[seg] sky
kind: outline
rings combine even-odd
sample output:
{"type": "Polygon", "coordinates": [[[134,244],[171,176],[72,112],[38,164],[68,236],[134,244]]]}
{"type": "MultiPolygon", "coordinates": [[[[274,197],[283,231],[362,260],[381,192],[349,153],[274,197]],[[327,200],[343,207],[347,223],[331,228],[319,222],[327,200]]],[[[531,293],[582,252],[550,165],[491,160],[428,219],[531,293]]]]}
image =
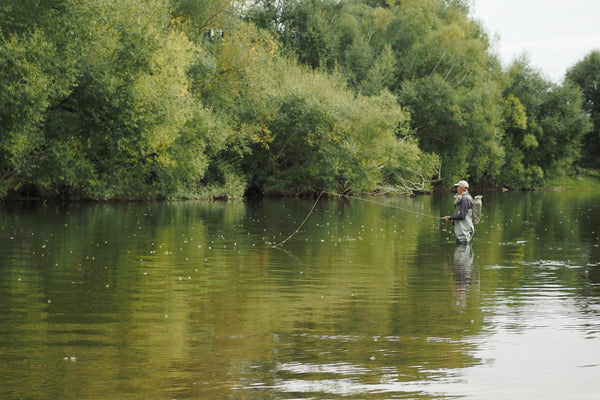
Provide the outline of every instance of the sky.
{"type": "Polygon", "coordinates": [[[583,58],[593,50],[600,50],[600,0],[470,0],[472,17],[482,22],[493,42],[493,51],[499,55],[503,65],[507,66],[517,57],[526,54],[531,66],[541,71],[546,78],[558,83],[562,81],[567,70],[583,58]]]}

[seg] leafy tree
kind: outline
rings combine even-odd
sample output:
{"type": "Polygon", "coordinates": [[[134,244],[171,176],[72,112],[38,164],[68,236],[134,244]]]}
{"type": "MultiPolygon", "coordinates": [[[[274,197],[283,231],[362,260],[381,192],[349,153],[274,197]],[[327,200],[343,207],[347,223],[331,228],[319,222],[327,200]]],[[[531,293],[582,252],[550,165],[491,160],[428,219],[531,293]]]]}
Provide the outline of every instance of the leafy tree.
{"type": "Polygon", "coordinates": [[[334,66],[337,54],[335,52],[335,30],[336,23],[344,6],[341,2],[330,0],[316,0],[296,1],[292,0],[284,3],[279,23],[281,39],[285,46],[295,52],[300,62],[315,68],[330,68],[334,66]]]}
{"type": "Polygon", "coordinates": [[[67,55],[71,49],[64,46],[64,41],[54,41],[48,37],[48,31],[54,34],[64,34],[63,27],[57,23],[61,11],[59,1],[25,3],[17,1],[5,1],[0,9],[0,197],[4,196],[8,190],[23,188],[30,183],[37,175],[37,166],[47,158],[45,150],[47,142],[43,127],[47,117],[46,112],[49,107],[65,98],[70,93],[75,81],[75,73],[72,60],[67,55]]]}
{"type": "Polygon", "coordinates": [[[570,68],[566,75],[567,79],[579,85],[583,95],[583,110],[590,116],[593,127],[587,135],[583,139],[582,158],[581,165],[597,169],[600,168],[600,51],[596,50],[591,52],[580,61],[570,68]]]}
{"type": "MultiPolygon", "coordinates": [[[[182,187],[190,186],[191,178],[198,178],[202,171],[197,169],[188,175],[190,165],[201,166],[202,162],[187,158],[193,154],[203,159],[202,146],[189,153],[175,151],[180,142],[199,143],[183,136],[191,122],[197,120],[199,105],[190,95],[187,71],[193,60],[193,45],[172,25],[169,5],[167,1],[146,2],[142,1],[120,2],[105,0],[91,3],[77,0],[56,1],[48,8],[56,12],[40,13],[44,18],[36,22],[30,32],[25,30],[26,23],[2,25],[4,60],[9,63],[2,73],[11,75],[1,81],[15,85],[7,93],[22,93],[25,104],[19,106],[14,97],[2,99],[9,105],[3,120],[13,118],[15,122],[5,124],[8,128],[2,148],[3,187],[7,190],[30,184],[42,196],[109,198],[119,197],[138,198],[179,195],[182,187]],[[19,107],[28,114],[15,114],[10,107],[19,107]],[[31,80],[31,89],[24,83],[31,80]]],[[[48,4],[35,2],[35,8],[23,10],[14,2],[1,21],[26,21],[25,16],[13,14],[23,12],[31,19],[35,19],[38,5],[42,11],[48,4]]]]}
{"type": "Polygon", "coordinates": [[[404,105],[411,112],[412,128],[423,150],[439,154],[442,161],[442,175],[444,184],[462,177],[481,182],[488,180],[499,172],[499,167],[504,161],[503,149],[500,144],[502,116],[501,97],[502,85],[499,64],[488,52],[488,41],[480,26],[469,19],[463,3],[428,1],[425,7],[422,2],[407,1],[395,10],[395,18],[389,25],[387,35],[395,51],[398,62],[395,87],[400,104],[404,105]]]}
{"type": "MultiPolygon", "coordinates": [[[[263,180],[265,189],[294,194],[315,190],[366,192],[380,189],[386,173],[400,173],[399,164],[412,160],[417,161],[422,153],[414,143],[396,138],[396,127],[406,122],[406,116],[388,93],[373,98],[357,97],[318,75],[304,73],[285,83],[289,91],[284,92],[274,118],[268,123],[269,145],[255,150],[256,154],[267,151],[263,159],[268,160],[267,168],[254,168],[263,175],[256,178],[263,180]],[[411,157],[402,158],[409,153],[411,157]]],[[[431,175],[433,166],[420,163],[412,168],[423,176],[431,175]]],[[[397,180],[397,188],[412,189],[397,180]]]]}
{"type": "MultiPolygon", "coordinates": [[[[417,161],[422,153],[414,143],[409,144],[397,137],[397,126],[406,125],[407,116],[396,103],[394,98],[388,93],[375,97],[356,96],[344,87],[344,83],[333,77],[310,71],[286,59],[267,56],[261,59],[260,68],[253,69],[252,73],[262,77],[248,82],[248,94],[232,105],[233,116],[240,122],[239,146],[246,149],[242,162],[242,169],[249,172],[249,187],[251,191],[293,194],[310,193],[317,190],[362,192],[382,189],[387,171],[399,172],[398,165],[408,161],[401,156],[410,152],[404,150],[409,146],[414,154],[409,159],[417,161]]],[[[427,176],[432,173],[434,161],[429,164],[419,163],[412,166],[417,175],[427,176]]],[[[406,186],[397,185],[400,190],[408,190],[406,186]]]]}
{"type": "MultiPolygon", "coordinates": [[[[167,2],[152,2],[135,1],[124,3],[101,1],[93,3],[75,1],[71,3],[64,20],[71,26],[77,37],[88,38],[81,46],[78,64],[81,71],[77,89],[66,99],[58,105],[53,116],[75,133],[54,131],[56,143],[68,138],[78,150],[84,154],[92,170],[85,182],[81,182],[81,196],[90,196],[95,198],[132,197],[146,198],[172,194],[175,188],[166,186],[168,171],[184,160],[175,160],[169,156],[169,150],[178,139],[182,128],[191,116],[192,101],[188,95],[187,68],[191,61],[191,45],[184,36],[169,27],[170,12],[167,2]]],[[[58,122],[48,126],[59,126],[58,122]]]]}
{"type": "MultiPolygon", "coordinates": [[[[575,66],[569,73],[570,80],[559,86],[547,82],[524,61],[518,61],[503,74],[481,26],[468,17],[468,2],[461,0],[261,0],[250,2],[174,0],[132,1],[37,0],[29,1],[5,0],[0,6],[0,199],[12,192],[31,195],[93,199],[241,196],[245,190],[291,194],[310,193],[318,190],[358,192],[428,190],[433,178],[442,184],[460,178],[497,185],[534,188],[547,176],[559,173],[578,159],[581,139],[589,129],[586,113],[596,119],[597,51],[575,66]],[[586,98],[583,105],[579,91],[570,81],[577,82],[586,98]]],[[[584,165],[597,166],[597,129],[586,136],[584,165]]]]}
{"type": "MultiPolygon", "coordinates": [[[[388,171],[398,172],[397,167],[407,160],[399,158],[407,142],[398,140],[396,136],[398,124],[406,125],[406,117],[389,94],[373,99],[355,95],[344,88],[344,83],[335,76],[328,77],[319,72],[310,72],[281,57],[276,43],[270,34],[259,31],[252,25],[233,24],[226,27],[225,35],[210,44],[216,67],[204,79],[205,84],[198,87],[198,96],[209,101],[227,115],[236,133],[229,150],[220,152],[219,159],[246,172],[249,192],[270,192],[290,194],[308,193],[325,188],[330,191],[369,191],[381,188],[388,171]]],[[[418,163],[413,166],[415,177],[431,174],[437,158],[428,158],[428,164],[418,163]]],[[[414,153],[410,160],[418,161],[422,153],[413,140],[410,145],[414,153]]],[[[391,64],[389,52],[385,67],[391,64]]],[[[407,186],[397,185],[405,190],[407,186]]]]}
{"type": "Polygon", "coordinates": [[[442,161],[442,172],[447,181],[468,176],[481,180],[499,173],[499,167],[503,161],[503,153],[500,145],[502,117],[501,85],[499,63],[487,53],[489,45],[481,27],[468,18],[468,8],[462,1],[442,2],[437,0],[392,2],[385,3],[356,0],[336,3],[334,7],[327,1],[300,2],[289,0],[278,3],[270,1],[261,2],[250,19],[259,21],[263,24],[275,24],[284,46],[295,51],[300,61],[342,76],[357,93],[374,96],[386,89],[397,95],[398,103],[410,111],[412,127],[410,134],[415,136],[423,150],[440,154],[442,161]],[[280,4],[280,12],[275,12],[276,4],[280,4]]]}
{"type": "Polygon", "coordinates": [[[589,129],[587,117],[582,113],[582,99],[576,88],[568,81],[559,86],[544,79],[538,71],[529,66],[527,59],[522,58],[514,61],[509,70],[511,82],[504,92],[512,110],[512,118],[514,122],[507,125],[503,142],[507,158],[501,178],[508,186],[531,188],[541,185],[546,177],[552,177],[565,172],[571,164],[580,157],[581,138],[589,129]],[[525,109],[526,123],[521,115],[521,108],[525,109]]]}
{"type": "Polygon", "coordinates": [[[227,18],[231,2],[228,0],[205,0],[201,1],[193,0],[171,0],[171,4],[173,16],[173,23],[185,25],[187,33],[197,38],[202,35],[210,37],[214,37],[219,35],[218,30],[221,30],[227,18]]]}

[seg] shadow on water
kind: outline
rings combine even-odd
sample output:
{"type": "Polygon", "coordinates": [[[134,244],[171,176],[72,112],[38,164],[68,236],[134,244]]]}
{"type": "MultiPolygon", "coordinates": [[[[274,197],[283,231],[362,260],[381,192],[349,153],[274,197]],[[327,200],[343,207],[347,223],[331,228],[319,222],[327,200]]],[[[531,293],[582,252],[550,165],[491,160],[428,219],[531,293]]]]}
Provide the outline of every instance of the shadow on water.
{"type": "MultiPolygon", "coordinates": [[[[600,199],[596,193],[491,193],[484,196],[484,216],[471,246],[457,246],[447,223],[377,204],[356,201],[320,200],[304,227],[280,249],[270,247],[291,235],[312,207],[314,201],[293,199],[221,203],[204,202],[47,205],[33,208],[13,207],[0,209],[0,374],[0,397],[49,399],[146,398],[204,399],[209,398],[265,399],[306,398],[414,399],[499,398],[590,398],[600,390],[597,382],[600,330],[600,199]]],[[[447,215],[452,209],[451,196],[421,196],[414,198],[377,198],[381,202],[430,215],[447,215]]]]}

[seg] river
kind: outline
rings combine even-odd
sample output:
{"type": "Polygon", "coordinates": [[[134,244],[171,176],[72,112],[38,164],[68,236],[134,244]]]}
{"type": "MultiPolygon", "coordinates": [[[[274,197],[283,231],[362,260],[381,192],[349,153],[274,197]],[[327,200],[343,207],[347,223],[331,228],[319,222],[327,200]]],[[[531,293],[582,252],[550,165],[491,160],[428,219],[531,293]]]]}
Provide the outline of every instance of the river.
{"type": "Polygon", "coordinates": [[[0,398],[7,399],[440,399],[597,399],[600,387],[600,194],[591,191],[484,193],[483,217],[471,246],[456,246],[450,224],[429,216],[443,216],[453,211],[450,193],[403,198],[371,197],[370,201],[321,199],[310,213],[315,200],[269,199],[254,203],[232,202],[83,203],[38,205],[4,204],[0,209],[0,398]],[[271,246],[287,239],[308,216],[302,228],[277,249],[271,246]]]}

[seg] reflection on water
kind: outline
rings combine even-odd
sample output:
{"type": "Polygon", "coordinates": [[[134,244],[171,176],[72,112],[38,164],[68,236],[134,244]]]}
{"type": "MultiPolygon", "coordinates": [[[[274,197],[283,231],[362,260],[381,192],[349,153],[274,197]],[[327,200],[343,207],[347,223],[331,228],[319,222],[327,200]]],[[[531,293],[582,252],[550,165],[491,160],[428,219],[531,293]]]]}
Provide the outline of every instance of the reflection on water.
{"type": "Polygon", "coordinates": [[[474,263],[474,253],[471,244],[463,245],[457,245],[454,252],[453,265],[453,270],[455,290],[456,302],[457,307],[465,308],[466,306],[468,293],[472,285],[478,283],[478,272],[477,267],[474,263]]]}
{"type": "MultiPolygon", "coordinates": [[[[39,206],[3,205],[0,219],[0,398],[71,399],[223,399],[347,398],[374,399],[405,398],[416,399],[595,398],[600,389],[597,377],[600,370],[600,196],[593,193],[493,193],[485,195],[484,216],[471,246],[455,246],[453,233],[441,222],[369,202],[321,200],[303,229],[280,249],[270,247],[289,236],[305,217],[313,202],[297,200],[266,200],[260,203],[222,203],[80,204],[39,206]]],[[[376,200],[431,215],[446,215],[452,208],[451,196],[426,196],[414,198],[376,200]]]]}

